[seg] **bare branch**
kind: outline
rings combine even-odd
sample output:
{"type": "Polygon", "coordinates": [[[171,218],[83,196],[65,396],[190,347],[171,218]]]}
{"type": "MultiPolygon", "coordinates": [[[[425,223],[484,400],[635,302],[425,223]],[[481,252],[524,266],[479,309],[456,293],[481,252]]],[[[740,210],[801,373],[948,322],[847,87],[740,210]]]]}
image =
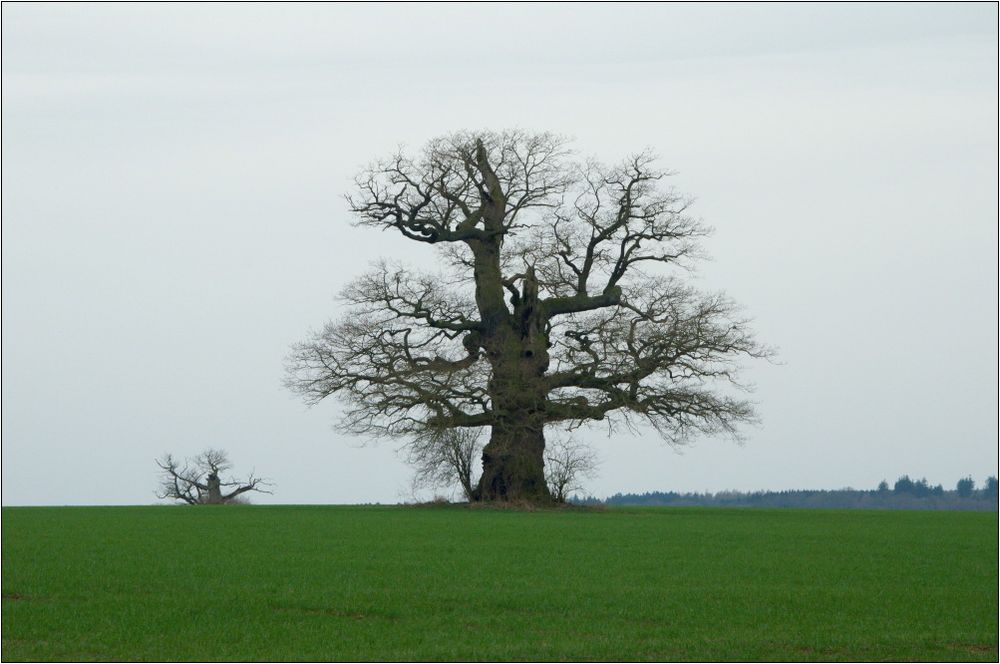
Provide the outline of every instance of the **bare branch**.
{"type": "Polygon", "coordinates": [[[532,135],[514,132],[476,134],[462,133],[432,141],[419,159],[413,160],[400,153],[390,159],[372,164],[356,178],[357,192],[347,198],[359,224],[381,228],[394,228],[407,238],[426,243],[488,241],[513,227],[519,213],[529,208],[550,206],[569,182],[562,164],[565,153],[562,140],[549,134],[532,135]]]}

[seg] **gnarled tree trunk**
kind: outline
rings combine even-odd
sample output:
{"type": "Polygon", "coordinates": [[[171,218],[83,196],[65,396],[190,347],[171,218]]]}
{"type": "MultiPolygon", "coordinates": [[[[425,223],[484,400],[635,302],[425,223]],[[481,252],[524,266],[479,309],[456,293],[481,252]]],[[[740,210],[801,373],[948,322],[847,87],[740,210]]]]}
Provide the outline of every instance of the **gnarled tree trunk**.
{"type": "Polygon", "coordinates": [[[533,269],[529,269],[524,277],[522,291],[514,300],[514,314],[485,342],[493,370],[489,388],[495,416],[490,439],[483,452],[483,472],[474,498],[481,501],[499,501],[522,500],[533,502],[545,502],[551,499],[544,475],[544,432],[546,397],[544,376],[549,364],[548,348],[549,343],[538,304],[538,286],[533,269]]]}
{"type": "Polygon", "coordinates": [[[221,481],[217,473],[213,471],[206,477],[207,493],[207,499],[205,502],[208,504],[221,504],[223,501],[223,497],[221,491],[221,481]]]}
{"type": "Polygon", "coordinates": [[[479,501],[503,501],[520,500],[534,502],[547,502],[551,499],[544,475],[544,450],[545,444],[542,424],[531,424],[530,417],[507,425],[497,424],[493,426],[491,437],[482,454],[483,470],[475,497],[479,501]]]}

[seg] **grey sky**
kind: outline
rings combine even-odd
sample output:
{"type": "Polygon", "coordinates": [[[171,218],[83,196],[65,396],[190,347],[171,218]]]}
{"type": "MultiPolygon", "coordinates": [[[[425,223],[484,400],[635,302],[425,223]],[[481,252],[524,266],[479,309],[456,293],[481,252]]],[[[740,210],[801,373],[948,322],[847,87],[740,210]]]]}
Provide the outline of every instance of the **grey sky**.
{"type": "Polygon", "coordinates": [[[460,129],[520,127],[572,135],[578,151],[611,161],[648,146],[658,150],[680,189],[698,197],[696,212],[717,230],[697,278],[705,288],[725,288],[755,319],[760,338],[779,347],[782,364],[750,367],[763,422],[740,448],[725,440],[702,439],[679,455],[650,435],[590,436],[604,460],[591,492],[866,487],[905,473],[950,485],[969,472],[978,480],[997,470],[997,5],[986,4],[840,5],[463,5],[3,4],[3,500],[4,504],[153,503],[154,458],[165,451],[188,456],[208,446],[226,447],[239,466],[274,478],[278,493],[259,502],[393,502],[407,495],[409,472],[388,443],[366,447],[331,430],[337,404],[306,409],[282,388],[282,360],[290,344],[338,313],[334,294],[380,255],[428,265],[434,253],[385,233],[351,228],[343,198],[358,167],[403,143],[416,148],[429,138],[460,129]]]}

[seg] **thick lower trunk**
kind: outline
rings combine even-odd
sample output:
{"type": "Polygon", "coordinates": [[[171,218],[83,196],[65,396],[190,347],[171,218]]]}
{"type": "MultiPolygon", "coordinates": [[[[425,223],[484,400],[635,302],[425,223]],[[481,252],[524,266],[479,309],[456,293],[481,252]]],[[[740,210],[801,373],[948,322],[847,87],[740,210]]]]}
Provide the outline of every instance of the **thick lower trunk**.
{"type": "Polygon", "coordinates": [[[483,471],[477,488],[474,493],[475,499],[481,501],[508,501],[549,502],[551,498],[544,476],[544,434],[542,425],[535,426],[522,422],[508,427],[494,425],[490,441],[484,449],[482,457],[483,471]]]}
{"type": "MultiPolygon", "coordinates": [[[[511,296],[513,311],[484,326],[483,346],[492,368],[489,391],[494,419],[490,440],[482,452],[483,472],[472,498],[481,501],[511,501],[550,502],[551,498],[544,476],[544,426],[547,396],[544,384],[544,376],[549,364],[549,343],[544,319],[538,304],[538,283],[533,269],[529,267],[523,278],[522,291],[511,296]]],[[[477,288],[482,289],[485,281],[477,271],[477,288]]],[[[498,289],[503,287],[498,279],[493,285],[498,289]]],[[[476,258],[486,257],[482,250],[476,258]]],[[[487,312],[483,311],[483,321],[487,320],[487,312]]]]}
{"type": "Polygon", "coordinates": [[[207,485],[207,504],[219,504],[223,502],[221,491],[221,482],[217,474],[214,472],[208,475],[206,483],[207,485]]]}

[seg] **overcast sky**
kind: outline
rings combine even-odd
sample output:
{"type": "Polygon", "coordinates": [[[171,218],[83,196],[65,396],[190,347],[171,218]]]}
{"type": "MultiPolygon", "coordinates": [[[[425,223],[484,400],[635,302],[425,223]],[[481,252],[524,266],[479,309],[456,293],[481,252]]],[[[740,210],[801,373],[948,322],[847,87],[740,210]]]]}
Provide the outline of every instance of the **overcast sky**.
{"type": "Polygon", "coordinates": [[[648,146],[658,151],[678,188],[697,197],[696,213],[717,229],[696,279],[706,289],[722,288],[747,307],[761,339],[780,348],[780,363],[749,366],[763,426],[749,429],[744,446],[709,437],[678,453],[650,435],[589,436],[604,463],[587,488],[599,497],[620,491],[872,487],[905,473],[950,487],[968,473],[978,481],[997,472],[997,147],[997,4],[652,5],[3,4],[3,403],[3,504],[122,504],[155,502],[155,457],[168,450],[184,457],[210,446],[227,448],[239,467],[272,477],[278,490],[258,503],[395,502],[409,497],[409,473],[390,442],[371,447],[334,431],[337,403],[307,408],[281,386],[287,347],[339,313],[335,294],[381,255],[427,265],[434,252],[381,232],[352,228],[343,198],[358,167],[402,143],[417,148],[432,137],[462,129],[524,128],[570,134],[579,153],[611,161],[648,146]]]}

